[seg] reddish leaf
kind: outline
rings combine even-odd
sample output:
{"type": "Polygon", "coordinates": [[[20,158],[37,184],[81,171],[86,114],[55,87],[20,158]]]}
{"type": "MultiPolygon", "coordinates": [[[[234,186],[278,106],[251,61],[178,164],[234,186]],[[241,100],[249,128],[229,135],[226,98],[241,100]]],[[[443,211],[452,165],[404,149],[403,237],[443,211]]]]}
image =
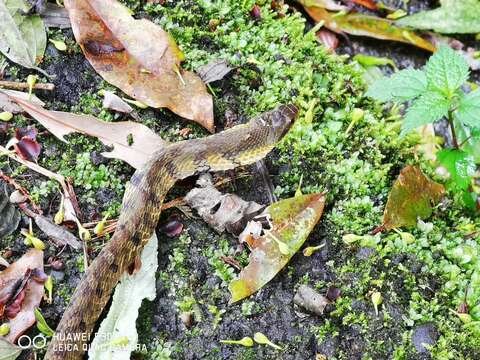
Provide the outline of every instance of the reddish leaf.
{"type": "Polygon", "coordinates": [[[326,29],[320,29],[316,34],[316,35],[318,39],[330,52],[334,52],[338,46],[339,42],[338,38],[336,34],[326,29]]]}
{"type": "Polygon", "coordinates": [[[35,140],[28,137],[23,137],[20,141],[15,144],[14,145],[15,152],[23,159],[29,161],[37,161],[41,151],[41,145],[35,140]]]}
{"type": "Polygon", "coordinates": [[[86,57],[95,69],[105,80],[121,89],[130,96],[152,107],[166,107],[180,116],[197,122],[212,132],[214,131],[213,116],[213,101],[204,84],[195,73],[180,70],[180,64],[184,57],[172,38],[157,25],[145,19],[136,20],[130,14],[129,9],[115,0],[65,0],[65,6],[69,12],[73,32],[86,57]]]}
{"type": "Polygon", "coordinates": [[[183,224],[179,221],[177,216],[171,216],[160,228],[159,230],[167,236],[172,238],[178,236],[183,230],[183,224]]]}
{"type": "Polygon", "coordinates": [[[231,282],[229,288],[232,295],[231,302],[235,302],[244,298],[257,291],[272,279],[288,262],[295,253],[299,250],[322,215],[325,200],[324,193],[298,196],[277,202],[269,206],[259,218],[267,216],[270,222],[270,230],[264,230],[264,235],[254,239],[249,265],[242,270],[238,279],[231,282]]]}
{"type": "MultiPolygon", "coordinates": [[[[34,307],[38,307],[44,294],[44,288],[43,284],[39,283],[32,279],[29,280],[24,289],[25,296],[21,304],[21,308],[14,318],[9,321],[10,333],[4,338],[12,343],[22,334],[35,323],[34,307]]],[[[29,269],[38,269],[43,271],[43,251],[35,249],[31,249],[18,260],[0,273],[0,290],[14,281],[22,280],[29,269]]],[[[11,307],[10,311],[16,310],[11,307]]]]}
{"type": "Polygon", "coordinates": [[[378,7],[376,3],[372,0],[349,0],[352,2],[359,5],[369,9],[372,10],[378,10],[378,7]]]}
{"type": "Polygon", "coordinates": [[[20,140],[25,137],[35,140],[38,133],[37,129],[33,127],[28,127],[26,128],[16,128],[15,133],[15,137],[19,140],[20,140]]]}
{"type": "Polygon", "coordinates": [[[384,213],[382,229],[388,230],[404,226],[416,226],[418,218],[425,219],[431,216],[432,212],[432,206],[440,200],[445,191],[444,186],[434,182],[427,178],[422,172],[419,167],[408,165],[401,171],[390,192],[384,213]]]}

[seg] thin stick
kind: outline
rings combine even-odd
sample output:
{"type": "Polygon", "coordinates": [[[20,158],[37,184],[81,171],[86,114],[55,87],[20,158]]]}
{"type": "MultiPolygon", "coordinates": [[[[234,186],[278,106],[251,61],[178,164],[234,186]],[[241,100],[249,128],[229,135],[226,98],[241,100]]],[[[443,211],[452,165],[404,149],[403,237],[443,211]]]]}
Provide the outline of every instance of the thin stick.
{"type": "MultiPolygon", "coordinates": [[[[30,89],[28,83],[24,82],[2,81],[0,81],[0,87],[18,90],[30,89]]],[[[38,83],[33,86],[33,89],[44,90],[52,91],[55,89],[55,85],[51,83],[38,83]]]]}

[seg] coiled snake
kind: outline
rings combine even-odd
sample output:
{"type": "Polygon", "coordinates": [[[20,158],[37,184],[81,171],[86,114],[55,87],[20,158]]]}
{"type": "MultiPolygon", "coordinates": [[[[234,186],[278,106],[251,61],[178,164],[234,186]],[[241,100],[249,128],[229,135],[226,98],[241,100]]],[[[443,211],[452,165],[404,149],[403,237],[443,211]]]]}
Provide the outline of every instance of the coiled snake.
{"type": "Polygon", "coordinates": [[[123,200],[121,214],[114,235],[93,262],[74,293],[71,302],[65,311],[47,351],[45,360],[72,360],[81,359],[88,345],[89,338],[118,281],[139,254],[153,233],[160,216],[162,203],[167,193],[177,180],[208,171],[218,171],[229,170],[239,166],[250,164],[261,159],[272,150],[289,129],[297,113],[297,108],[292,105],[281,105],[275,110],[264,113],[245,124],[236,126],[220,133],[203,138],[174,143],[155,153],[143,168],[136,171],[128,184],[123,200]]]}

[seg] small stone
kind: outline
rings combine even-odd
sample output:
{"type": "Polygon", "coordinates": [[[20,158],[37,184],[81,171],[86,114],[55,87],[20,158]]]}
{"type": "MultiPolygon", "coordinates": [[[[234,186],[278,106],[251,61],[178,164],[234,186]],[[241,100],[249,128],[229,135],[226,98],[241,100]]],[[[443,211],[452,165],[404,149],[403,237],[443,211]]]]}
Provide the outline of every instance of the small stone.
{"type": "Polygon", "coordinates": [[[424,344],[432,346],[436,343],[439,336],[438,332],[434,324],[430,323],[426,323],[418,326],[414,329],[412,336],[412,342],[417,352],[422,353],[428,353],[429,351],[424,345],[424,344]]]}
{"type": "Polygon", "coordinates": [[[19,191],[20,190],[15,190],[15,191],[11,193],[9,199],[12,204],[17,204],[24,203],[27,199],[28,198],[19,191]]]}
{"type": "Polygon", "coordinates": [[[299,306],[309,311],[318,315],[322,315],[326,306],[330,303],[328,299],[311,288],[305,285],[301,285],[297,291],[294,297],[294,303],[299,306]]]}
{"type": "Polygon", "coordinates": [[[182,312],[179,317],[183,324],[188,328],[190,328],[192,325],[193,321],[193,317],[191,312],[182,312]]]}

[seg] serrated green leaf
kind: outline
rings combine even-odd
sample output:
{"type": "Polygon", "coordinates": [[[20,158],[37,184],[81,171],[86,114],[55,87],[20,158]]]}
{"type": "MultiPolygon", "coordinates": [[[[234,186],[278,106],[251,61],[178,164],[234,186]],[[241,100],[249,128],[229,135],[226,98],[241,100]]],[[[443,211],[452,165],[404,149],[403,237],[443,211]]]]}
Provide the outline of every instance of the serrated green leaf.
{"type": "Polygon", "coordinates": [[[472,177],[476,170],[475,159],[465,151],[454,149],[445,149],[437,152],[437,159],[440,164],[447,169],[450,175],[449,185],[455,189],[462,190],[466,190],[470,184],[472,177]]]}
{"type": "Polygon", "coordinates": [[[366,95],[380,101],[397,101],[401,102],[413,99],[424,93],[427,89],[427,79],[425,74],[422,70],[406,69],[396,73],[389,78],[385,77],[373,83],[368,89],[366,95]]]}
{"type": "Polygon", "coordinates": [[[480,89],[475,90],[463,96],[462,97],[454,114],[456,119],[463,124],[468,126],[475,127],[480,127],[480,89]]]}
{"type": "Polygon", "coordinates": [[[450,107],[451,103],[448,99],[438,92],[432,91],[433,92],[428,92],[421,96],[408,108],[402,124],[401,136],[422,125],[432,123],[447,115],[450,107]]]}
{"type": "Polygon", "coordinates": [[[480,165],[480,128],[471,128],[455,121],[455,127],[458,140],[459,143],[462,144],[461,149],[470,155],[474,157],[476,163],[480,165]]]}
{"type": "Polygon", "coordinates": [[[22,349],[17,346],[14,345],[0,337],[0,360],[14,360],[19,356],[22,351],[22,349]]]}
{"type": "Polygon", "coordinates": [[[88,352],[88,356],[89,360],[102,360],[106,359],[125,360],[130,360],[131,351],[135,350],[138,340],[138,335],[136,327],[136,320],[138,316],[138,312],[144,298],[154,301],[156,294],[155,275],[158,264],[157,256],[158,242],[157,236],[154,234],[144,248],[141,255],[141,261],[142,265],[139,271],[131,275],[125,274],[116,288],[108,314],[101,324],[88,352]]]}
{"type": "Polygon", "coordinates": [[[25,67],[39,69],[35,66],[43,56],[46,46],[46,33],[43,21],[38,15],[30,16],[25,16],[20,12],[28,10],[23,0],[0,0],[0,50],[7,58],[16,63],[25,67]]]}
{"type": "Polygon", "coordinates": [[[395,22],[400,26],[407,26],[412,28],[425,30],[430,29],[440,33],[476,33],[480,32],[480,1],[476,0],[444,0],[441,7],[433,10],[425,11],[406,17],[395,22]]]}
{"type": "Polygon", "coordinates": [[[459,87],[467,81],[469,74],[469,67],[465,59],[448,46],[441,46],[428,61],[425,67],[425,70],[429,86],[443,93],[448,97],[452,96],[459,87]]]}

